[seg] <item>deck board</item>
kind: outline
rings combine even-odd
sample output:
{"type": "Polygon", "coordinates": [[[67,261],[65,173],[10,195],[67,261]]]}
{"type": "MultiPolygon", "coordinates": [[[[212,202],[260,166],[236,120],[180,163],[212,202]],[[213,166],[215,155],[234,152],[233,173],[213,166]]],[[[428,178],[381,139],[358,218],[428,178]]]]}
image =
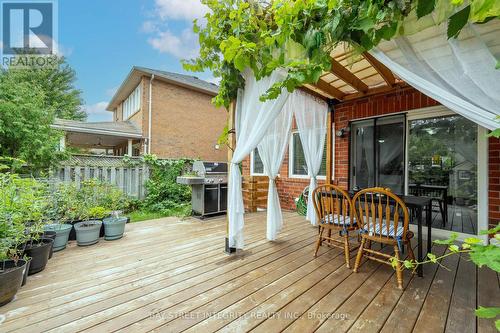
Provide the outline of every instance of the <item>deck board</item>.
{"type": "MultiPolygon", "coordinates": [[[[362,332],[446,332],[495,332],[491,320],[476,320],[472,311],[476,305],[493,305],[500,297],[498,274],[487,269],[477,270],[473,264],[457,257],[448,257],[444,263],[451,271],[435,266],[425,266],[423,279],[406,272],[404,291],[397,290],[394,273],[390,267],[373,262],[364,262],[357,274],[345,267],[344,258],[339,249],[322,247],[317,258],[312,255],[318,230],[295,213],[284,212],[284,228],[277,241],[271,243],[265,239],[265,212],[246,215],[246,249],[231,257],[223,253],[223,240],[225,233],[225,217],[219,217],[202,222],[195,219],[181,220],[170,218],[127,225],[126,236],[117,242],[104,242],[84,249],[71,244],[67,250],[56,253],[44,272],[31,277],[13,302],[0,309],[6,319],[0,326],[2,332],[109,332],[118,330],[126,332],[248,332],[362,332]]],[[[445,251],[443,247],[432,249],[436,253],[445,251]]]]}

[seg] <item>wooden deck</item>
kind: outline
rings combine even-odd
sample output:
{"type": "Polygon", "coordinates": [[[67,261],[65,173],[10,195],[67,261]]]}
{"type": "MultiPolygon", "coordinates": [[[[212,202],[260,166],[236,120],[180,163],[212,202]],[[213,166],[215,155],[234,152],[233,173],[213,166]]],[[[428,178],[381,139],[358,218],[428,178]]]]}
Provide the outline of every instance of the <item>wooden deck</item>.
{"type": "MultiPolygon", "coordinates": [[[[392,268],[373,262],[365,263],[357,274],[346,268],[340,250],[323,247],[318,258],[313,258],[313,245],[318,231],[294,213],[283,213],[286,221],[278,242],[270,242],[265,239],[265,213],[255,213],[246,216],[246,249],[231,257],[223,253],[224,217],[201,222],[193,219],[181,221],[171,218],[128,225],[125,238],[112,242],[103,241],[89,248],[79,248],[72,244],[69,248],[54,255],[45,271],[30,278],[13,302],[0,309],[6,320],[0,324],[0,332],[106,332],[110,331],[141,332],[155,330],[165,332],[244,332],[252,330],[259,332],[426,332],[495,332],[492,321],[476,320],[473,311],[477,305],[500,305],[499,275],[487,269],[477,270],[473,264],[457,257],[450,257],[443,263],[449,270],[432,266],[426,266],[424,279],[406,274],[404,292],[397,289],[392,268]]],[[[435,252],[441,253],[443,248],[435,248],[435,252]]]]}

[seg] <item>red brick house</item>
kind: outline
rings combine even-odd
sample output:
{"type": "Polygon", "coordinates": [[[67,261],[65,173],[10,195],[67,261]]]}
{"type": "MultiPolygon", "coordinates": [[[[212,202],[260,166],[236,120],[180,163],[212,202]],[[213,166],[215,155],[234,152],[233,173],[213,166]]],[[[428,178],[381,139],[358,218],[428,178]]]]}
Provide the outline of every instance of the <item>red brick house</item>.
{"type": "Polygon", "coordinates": [[[110,101],[107,110],[113,113],[113,121],[92,123],[58,120],[54,126],[67,132],[65,145],[86,148],[98,148],[106,154],[118,156],[129,155],[135,156],[147,153],[154,154],[161,158],[188,158],[212,161],[224,161],[227,156],[226,147],[218,145],[217,141],[227,121],[227,112],[223,109],[215,107],[210,101],[218,92],[217,85],[201,80],[197,77],[134,66],[131,71],[110,101]]]}
{"type": "MultiPolygon", "coordinates": [[[[400,194],[414,194],[419,191],[436,198],[432,218],[436,236],[446,236],[449,229],[463,234],[474,234],[490,225],[497,225],[500,215],[500,141],[487,137],[488,130],[453,112],[432,99],[396,78],[383,77],[390,74],[384,66],[370,57],[370,62],[378,68],[378,80],[368,92],[360,93],[355,87],[356,83],[373,81],[374,73],[366,70],[349,74],[342,70],[325,75],[316,86],[305,87],[312,94],[325,97],[331,102],[329,121],[330,133],[327,137],[319,183],[325,182],[327,174],[327,148],[330,139],[332,160],[331,182],[347,189],[386,186],[400,194]],[[339,101],[334,95],[340,91],[345,91],[346,85],[357,96],[339,101]],[[390,89],[379,86],[386,78],[391,82],[390,89]]],[[[277,183],[282,209],[296,210],[296,200],[309,183],[299,135],[292,134],[277,183]]],[[[263,169],[256,151],[243,162],[243,176],[261,175],[263,169]]],[[[342,63],[344,68],[348,67],[341,56],[338,64],[342,63]]]]}

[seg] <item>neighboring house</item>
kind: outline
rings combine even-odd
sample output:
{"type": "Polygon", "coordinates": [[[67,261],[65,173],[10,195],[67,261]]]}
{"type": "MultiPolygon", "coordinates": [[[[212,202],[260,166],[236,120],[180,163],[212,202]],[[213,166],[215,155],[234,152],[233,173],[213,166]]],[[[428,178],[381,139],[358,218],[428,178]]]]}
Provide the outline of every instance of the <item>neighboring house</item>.
{"type": "Polygon", "coordinates": [[[189,158],[213,161],[224,161],[228,158],[226,148],[218,145],[217,141],[226,124],[227,114],[224,109],[215,107],[210,100],[219,92],[216,85],[191,76],[134,66],[108,105],[107,110],[113,113],[113,122],[100,122],[94,123],[59,121],[53,126],[67,132],[65,145],[86,148],[98,148],[116,156],[130,155],[154,154],[161,158],[189,158]]]}

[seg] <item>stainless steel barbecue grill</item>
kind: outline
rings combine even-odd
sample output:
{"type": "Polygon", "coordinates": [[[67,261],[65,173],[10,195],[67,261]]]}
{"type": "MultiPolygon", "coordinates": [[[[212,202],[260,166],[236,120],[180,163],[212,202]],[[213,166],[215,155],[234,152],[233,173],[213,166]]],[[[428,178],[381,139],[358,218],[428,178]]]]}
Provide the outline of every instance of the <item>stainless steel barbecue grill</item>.
{"type": "Polygon", "coordinates": [[[192,186],[192,207],[193,213],[201,218],[212,215],[226,212],[227,208],[227,190],[228,164],[224,162],[208,162],[196,161],[193,165],[193,171],[197,176],[180,177],[176,178],[178,183],[192,186]]]}

